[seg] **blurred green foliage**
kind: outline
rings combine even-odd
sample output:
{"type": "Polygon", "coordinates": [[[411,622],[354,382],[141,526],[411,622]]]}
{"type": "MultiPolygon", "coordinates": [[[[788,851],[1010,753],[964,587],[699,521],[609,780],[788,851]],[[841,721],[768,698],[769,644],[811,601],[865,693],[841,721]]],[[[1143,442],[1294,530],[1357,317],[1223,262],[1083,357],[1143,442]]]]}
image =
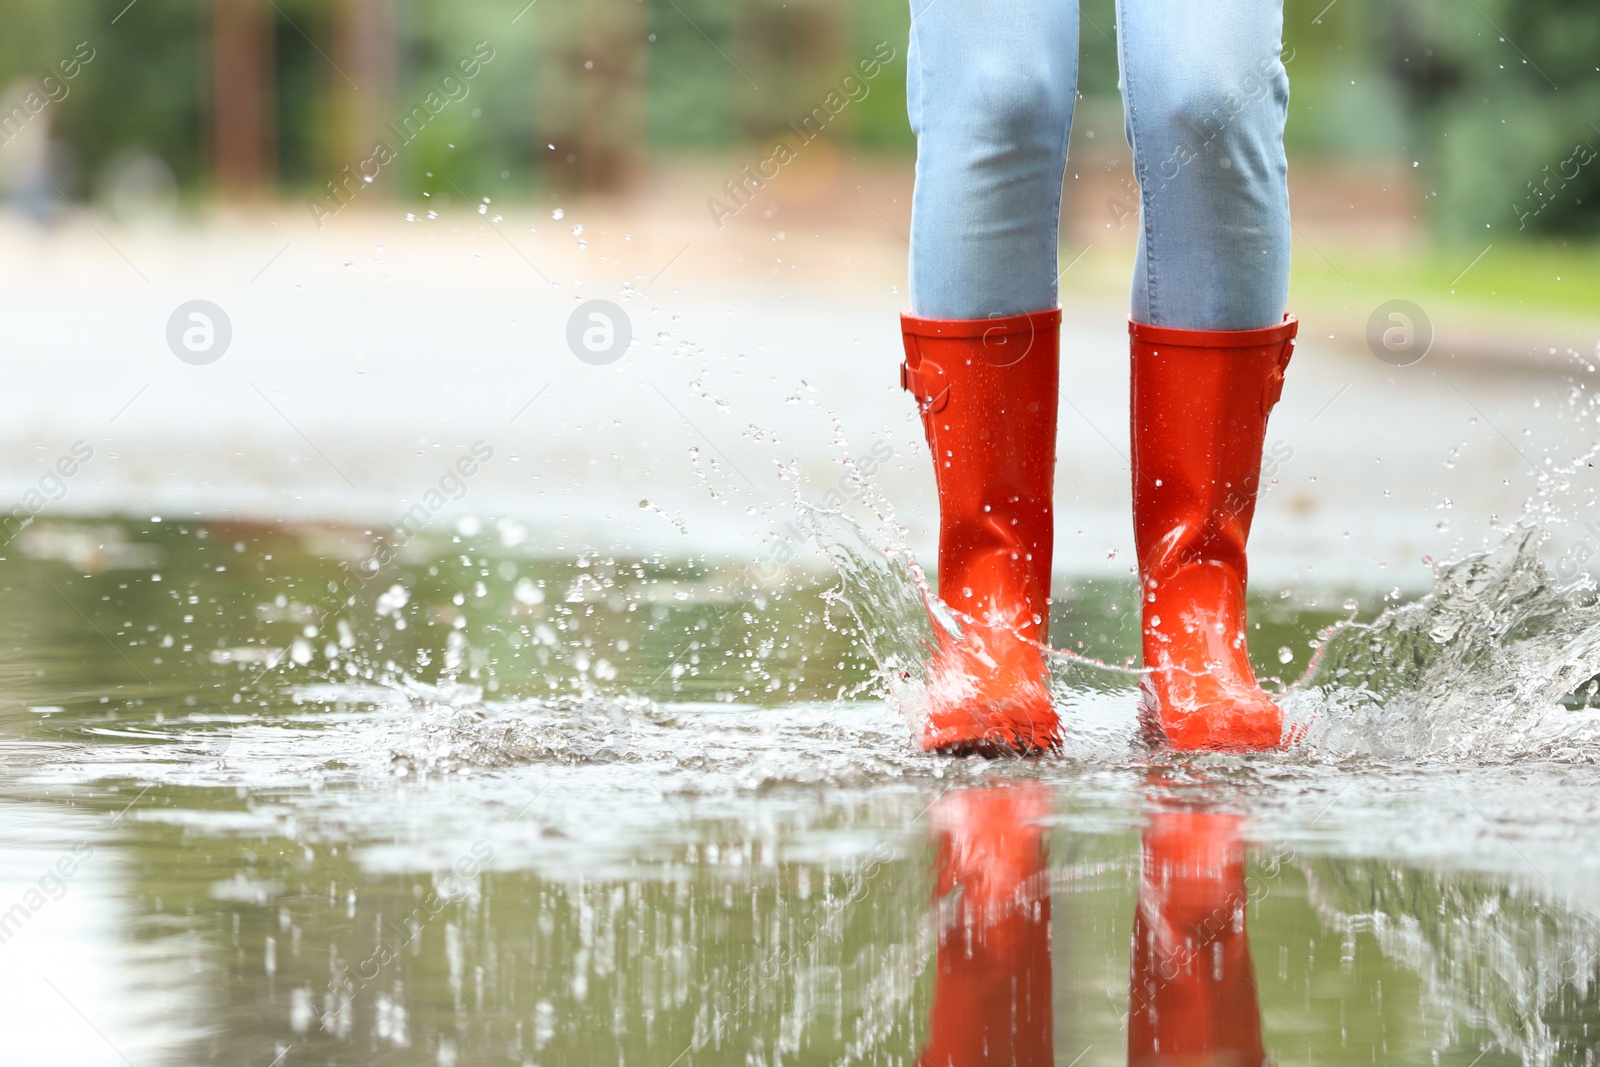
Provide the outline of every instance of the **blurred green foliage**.
{"type": "MultiPolygon", "coordinates": [[[[567,4],[518,0],[270,0],[275,189],[288,196],[314,195],[383,136],[380,115],[404,116],[481,39],[497,51],[460,106],[447,107],[403,153],[381,184],[386,196],[463,191],[522,195],[548,187],[621,188],[666,156],[762,147],[809,112],[883,41],[895,55],[827,130],[846,152],[909,153],[913,147],[902,101],[908,13],[902,0],[595,0],[567,4]],[[395,78],[386,95],[352,85],[338,61],[341,21],[360,5],[391,13],[395,78]],[[364,130],[350,130],[341,109],[362,92],[364,130]]],[[[1285,0],[1285,52],[1293,85],[1288,146],[1299,159],[1411,161],[1436,232],[1448,238],[1595,234],[1600,225],[1600,4],[1579,0],[1285,0]]],[[[212,16],[216,4],[262,0],[0,0],[0,84],[40,78],[87,41],[95,56],[50,111],[59,183],[79,195],[94,195],[107,168],[137,152],[161,158],[189,196],[207,194],[211,179],[212,16]]],[[[1091,101],[1114,101],[1117,75],[1114,0],[1083,0],[1081,92],[1091,101]]]]}
{"type": "Polygon", "coordinates": [[[1444,238],[1471,241],[1537,235],[1592,236],[1600,226],[1600,125],[1600,6],[1589,0],[1340,0],[1287,0],[1285,35],[1295,98],[1288,132],[1291,148],[1314,154],[1397,154],[1414,165],[1435,231],[1444,238]]]}
{"type": "Polygon", "coordinates": [[[1471,0],[1464,12],[1455,0],[1412,0],[1407,5],[1386,10],[1382,44],[1391,76],[1403,87],[1417,154],[1435,173],[1436,219],[1449,233],[1593,233],[1600,228],[1600,126],[1600,6],[1589,0],[1471,0]]]}

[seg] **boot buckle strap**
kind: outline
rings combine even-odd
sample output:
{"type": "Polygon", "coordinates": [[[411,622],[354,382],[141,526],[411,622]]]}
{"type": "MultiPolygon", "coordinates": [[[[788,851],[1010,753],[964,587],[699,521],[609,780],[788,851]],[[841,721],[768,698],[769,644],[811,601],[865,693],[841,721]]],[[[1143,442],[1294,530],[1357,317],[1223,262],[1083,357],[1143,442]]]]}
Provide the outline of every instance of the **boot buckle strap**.
{"type": "Polygon", "coordinates": [[[1264,417],[1268,416],[1281,398],[1284,386],[1286,370],[1294,350],[1295,340],[1291,338],[1284,344],[1265,380],[1261,401],[1261,409],[1264,417]]]}
{"type": "Polygon", "coordinates": [[[926,415],[942,411],[948,403],[950,387],[943,368],[924,357],[915,368],[907,362],[900,364],[900,383],[902,388],[911,393],[917,402],[920,413],[926,415]]]}

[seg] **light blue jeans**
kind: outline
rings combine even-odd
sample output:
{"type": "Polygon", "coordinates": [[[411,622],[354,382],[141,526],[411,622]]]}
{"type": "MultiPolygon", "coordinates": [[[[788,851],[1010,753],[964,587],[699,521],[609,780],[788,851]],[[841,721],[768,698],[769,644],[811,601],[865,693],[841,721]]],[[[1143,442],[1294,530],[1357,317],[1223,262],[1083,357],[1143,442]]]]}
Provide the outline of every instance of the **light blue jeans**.
{"type": "MultiPolygon", "coordinates": [[[[1141,193],[1140,229],[1130,314],[1141,323],[1188,329],[1249,330],[1279,323],[1287,302],[1290,236],[1283,136],[1289,85],[1281,58],[1282,0],[1117,0],[1117,34],[1126,132],[1141,193]]],[[[910,284],[913,315],[943,319],[981,318],[1039,311],[1057,306],[1059,214],[1077,77],[1080,16],[1076,0],[912,0],[907,109],[919,143],[911,235],[910,284]]]]}

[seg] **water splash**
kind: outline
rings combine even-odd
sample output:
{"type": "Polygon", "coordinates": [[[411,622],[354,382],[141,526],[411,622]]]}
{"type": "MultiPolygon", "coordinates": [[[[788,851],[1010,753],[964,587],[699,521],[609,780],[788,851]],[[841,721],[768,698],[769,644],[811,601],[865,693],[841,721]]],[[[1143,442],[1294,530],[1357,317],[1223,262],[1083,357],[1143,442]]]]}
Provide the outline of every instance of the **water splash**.
{"type": "MultiPolygon", "coordinates": [[[[876,537],[842,512],[808,508],[804,511],[818,544],[833,564],[840,582],[829,594],[830,603],[850,613],[877,669],[885,699],[898,712],[913,736],[919,735],[929,718],[927,690],[932,651],[945,639],[959,639],[964,621],[936,598],[888,509],[876,512],[880,522],[876,537]]],[[[1066,726],[1063,756],[1076,759],[1126,754],[1137,738],[1137,686],[1140,673],[1053,648],[1046,655],[1052,701],[1066,726]]]]}
{"type": "Polygon", "coordinates": [[[1432,590],[1417,601],[1391,609],[1370,623],[1347,622],[1332,628],[1307,675],[1284,700],[1287,713],[1306,734],[1305,747],[1317,758],[1334,761],[1354,757],[1476,763],[1532,759],[1600,763],[1600,710],[1586,706],[1600,668],[1600,608],[1590,586],[1555,582],[1538,557],[1542,527],[1514,529],[1498,548],[1437,567],[1432,590]]]}

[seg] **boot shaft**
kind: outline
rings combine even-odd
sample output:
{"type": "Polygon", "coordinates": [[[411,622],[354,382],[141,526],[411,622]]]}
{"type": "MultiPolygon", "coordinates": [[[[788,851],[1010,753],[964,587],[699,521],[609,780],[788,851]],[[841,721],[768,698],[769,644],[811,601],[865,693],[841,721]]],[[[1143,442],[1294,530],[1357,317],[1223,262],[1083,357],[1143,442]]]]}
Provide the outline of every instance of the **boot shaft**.
{"type": "Polygon", "coordinates": [[[1181,568],[1198,562],[1221,564],[1236,570],[1242,587],[1245,576],[1245,549],[1256,504],[1267,420],[1282,391],[1284,373],[1293,350],[1297,321],[1289,315],[1280,326],[1250,331],[1191,331],[1130,323],[1132,360],[1130,394],[1135,537],[1141,577],[1170,580],[1181,568]]]}
{"type": "Polygon", "coordinates": [[[1045,640],[1053,535],[1052,502],[1057,418],[1060,310],[986,320],[931,320],[902,316],[906,360],[902,367],[902,384],[916,396],[935,467],[940,513],[938,575],[941,598],[951,607],[980,619],[997,611],[1041,643],[1045,640]]]}

